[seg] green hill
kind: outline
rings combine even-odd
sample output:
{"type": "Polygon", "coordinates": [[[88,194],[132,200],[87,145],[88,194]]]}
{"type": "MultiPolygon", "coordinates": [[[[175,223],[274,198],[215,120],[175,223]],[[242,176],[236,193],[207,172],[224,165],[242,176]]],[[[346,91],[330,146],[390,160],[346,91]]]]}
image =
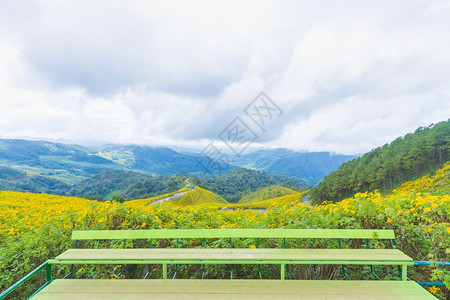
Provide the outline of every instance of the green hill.
{"type": "Polygon", "coordinates": [[[280,186],[275,185],[271,185],[257,190],[242,197],[238,202],[239,203],[252,203],[275,198],[294,194],[297,194],[298,192],[288,188],[280,186]]]}
{"type": "Polygon", "coordinates": [[[195,187],[195,189],[191,191],[185,192],[187,193],[182,196],[166,202],[168,204],[179,206],[195,205],[206,204],[225,204],[229,203],[226,200],[210,191],[203,189],[199,187],[195,187]]]}
{"type": "Polygon", "coordinates": [[[291,177],[279,175],[272,175],[265,172],[246,169],[244,168],[232,170],[222,175],[216,177],[205,179],[200,179],[196,184],[219,195],[232,203],[238,202],[242,197],[263,187],[274,185],[282,185],[293,189],[302,190],[308,187],[308,182],[297,177],[291,177]]]}
{"type": "Polygon", "coordinates": [[[336,171],[330,174],[312,190],[313,203],[319,203],[326,200],[337,201],[351,196],[357,192],[372,191],[378,189],[382,191],[389,191],[406,181],[413,180],[443,167],[444,163],[449,159],[450,135],[450,119],[427,127],[420,127],[414,132],[398,138],[391,143],[374,149],[361,157],[345,163],[336,171]]]}

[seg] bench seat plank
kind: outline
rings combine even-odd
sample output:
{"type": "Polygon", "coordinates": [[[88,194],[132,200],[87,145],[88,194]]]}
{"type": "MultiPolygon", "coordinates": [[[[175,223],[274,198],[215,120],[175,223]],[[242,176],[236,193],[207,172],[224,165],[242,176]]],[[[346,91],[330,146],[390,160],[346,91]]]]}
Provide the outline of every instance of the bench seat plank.
{"type": "Polygon", "coordinates": [[[121,261],[131,261],[136,260],[155,261],[228,261],[242,262],[249,261],[315,261],[345,261],[393,262],[403,262],[407,264],[413,264],[413,259],[397,249],[244,249],[242,248],[226,249],[166,248],[152,249],[70,249],[55,258],[55,260],[61,262],[70,260],[85,261],[116,260],[121,261]]]}
{"type": "Polygon", "coordinates": [[[293,238],[308,239],[312,238],[327,239],[395,239],[395,235],[393,230],[379,229],[156,229],[144,230],[99,230],[73,231],[72,236],[72,240],[106,240],[115,239],[119,240],[128,239],[167,239],[182,238],[186,239],[213,238],[272,238],[276,239],[285,238],[293,238]]]}
{"type": "Polygon", "coordinates": [[[409,281],[328,281],[296,280],[289,281],[269,280],[156,280],[128,279],[124,280],[66,279],[64,280],[55,280],[33,298],[38,300],[49,299],[165,299],[275,299],[279,298],[286,299],[407,299],[436,299],[416,283],[409,281]]]}

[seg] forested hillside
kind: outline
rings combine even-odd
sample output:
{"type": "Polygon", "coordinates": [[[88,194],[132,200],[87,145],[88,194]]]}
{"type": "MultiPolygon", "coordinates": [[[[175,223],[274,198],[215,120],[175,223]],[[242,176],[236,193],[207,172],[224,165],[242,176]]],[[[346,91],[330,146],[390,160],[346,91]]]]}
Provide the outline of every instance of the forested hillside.
{"type": "Polygon", "coordinates": [[[175,191],[183,187],[185,178],[184,176],[174,175],[151,176],[146,174],[136,172],[120,170],[111,170],[96,175],[80,182],[73,186],[66,194],[72,196],[80,196],[91,199],[102,200],[108,200],[114,197],[122,198],[125,200],[141,198],[147,198],[175,191]]]}
{"type": "Polygon", "coordinates": [[[281,184],[289,188],[298,190],[305,189],[309,186],[307,181],[296,177],[292,177],[277,175],[273,175],[263,172],[242,168],[238,169],[232,170],[223,175],[212,178],[204,179],[198,179],[198,185],[219,195],[231,203],[235,203],[245,195],[252,192],[256,191],[257,189],[271,185],[277,185],[281,184]]]}
{"type": "Polygon", "coordinates": [[[336,171],[330,174],[312,190],[313,202],[318,203],[327,200],[337,201],[351,196],[357,192],[370,191],[378,189],[382,191],[389,191],[404,182],[418,178],[423,175],[441,168],[448,159],[450,143],[450,119],[427,127],[420,127],[414,132],[398,138],[391,143],[374,149],[361,157],[345,163],[336,171]]]}
{"type": "Polygon", "coordinates": [[[21,192],[48,193],[63,194],[71,186],[64,181],[56,179],[52,177],[46,176],[34,175],[28,176],[27,173],[10,167],[0,166],[0,190],[13,190],[21,192]]]}
{"type": "Polygon", "coordinates": [[[222,175],[206,179],[193,176],[175,175],[170,175],[152,176],[141,173],[119,170],[113,170],[104,172],[82,181],[73,186],[66,195],[84,197],[84,198],[100,200],[108,200],[114,197],[125,200],[149,198],[158,195],[174,192],[185,186],[187,178],[191,183],[211,191],[231,202],[236,202],[244,195],[250,192],[253,192],[260,188],[276,184],[298,191],[303,190],[308,187],[307,182],[296,177],[278,176],[271,175],[264,172],[256,171],[245,169],[234,169],[222,175]]]}

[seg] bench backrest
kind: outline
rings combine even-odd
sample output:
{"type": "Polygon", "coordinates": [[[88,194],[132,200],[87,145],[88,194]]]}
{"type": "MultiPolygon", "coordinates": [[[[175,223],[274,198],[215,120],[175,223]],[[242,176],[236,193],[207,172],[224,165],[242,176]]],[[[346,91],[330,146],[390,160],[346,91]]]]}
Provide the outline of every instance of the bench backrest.
{"type": "Polygon", "coordinates": [[[78,231],[73,231],[72,236],[72,240],[111,240],[115,239],[119,240],[148,239],[175,239],[220,238],[263,238],[310,239],[374,239],[395,240],[394,230],[363,229],[154,229],[152,230],[100,230],[78,231]]]}

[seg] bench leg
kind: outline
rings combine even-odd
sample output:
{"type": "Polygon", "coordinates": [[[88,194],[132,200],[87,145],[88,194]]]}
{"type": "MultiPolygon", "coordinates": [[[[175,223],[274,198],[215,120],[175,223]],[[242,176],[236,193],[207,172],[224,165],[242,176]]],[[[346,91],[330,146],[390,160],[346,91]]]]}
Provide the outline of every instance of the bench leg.
{"type": "Polygon", "coordinates": [[[167,263],[163,263],[163,279],[167,279],[167,263]]]}
{"type": "Polygon", "coordinates": [[[402,265],[402,281],[406,281],[407,279],[407,265],[402,265]]]}
{"type": "Polygon", "coordinates": [[[377,280],[382,280],[378,277],[380,276],[377,276],[374,272],[374,267],[372,264],[370,267],[371,273],[377,280]]]}
{"type": "Polygon", "coordinates": [[[68,274],[63,277],[63,279],[65,279],[71,277],[74,272],[74,266],[72,263],[70,270],[70,272],[68,274]]]}
{"type": "Polygon", "coordinates": [[[286,265],[286,273],[290,281],[291,280],[292,280],[289,269],[289,265],[286,265]]]}
{"type": "Polygon", "coordinates": [[[53,281],[52,276],[51,264],[47,263],[46,268],[46,281],[47,283],[51,283],[53,281]]]}
{"type": "Polygon", "coordinates": [[[147,272],[144,276],[143,279],[147,279],[147,278],[150,274],[151,270],[151,266],[149,265],[147,265],[147,272]]]}
{"type": "Polygon", "coordinates": [[[344,265],[341,265],[341,270],[343,274],[347,279],[347,280],[351,280],[347,274],[346,275],[346,270],[344,265]]]}
{"type": "Polygon", "coordinates": [[[279,279],[284,280],[285,280],[285,270],[286,266],[285,264],[281,264],[281,269],[280,271],[281,275],[280,273],[281,277],[280,275],[281,278],[279,279]]]}
{"type": "Polygon", "coordinates": [[[318,280],[322,280],[321,279],[318,273],[317,272],[317,267],[316,269],[317,265],[313,265],[314,273],[318,280]]]}
{"type": "Polygon", "coordinates": [[[175,271],[174,275],[172,279],[175,279],[177,275],[178,271],[178,265],[175,265],[175,271]]]}

